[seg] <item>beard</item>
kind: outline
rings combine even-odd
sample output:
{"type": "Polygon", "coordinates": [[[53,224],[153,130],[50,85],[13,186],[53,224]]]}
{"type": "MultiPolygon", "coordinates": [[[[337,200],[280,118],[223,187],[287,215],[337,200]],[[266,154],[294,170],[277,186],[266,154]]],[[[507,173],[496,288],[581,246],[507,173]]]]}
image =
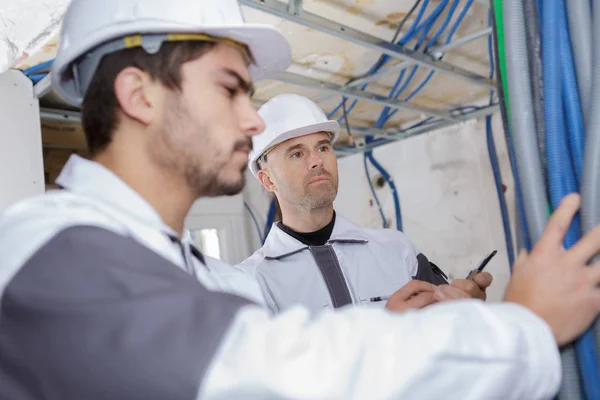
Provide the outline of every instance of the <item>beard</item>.
{"type": "Polygon", "coordinates": [[[246,163],[238,169],[230,164],[232,156],[237,149],[252,149],[252,140],[246,136],[236,142],[231,150],[226,151],[219,147],[217,135],[211,134],[210,129],[193,118],[191,114],[178,95],[174,95],[172,101],[167,102],[164,125],[155,143],[151,143],[149,150],[154,161],[164,169],[183,179],[186,185],[196,198],[206,196],[236,195],[243,189],[245,182],[244,172],[247,167],[246,163]]]}
{"type": "Polygon", "coordinates": [[[327,188],[323,188],[314,193],[307,191],[306,194],[298,199],[298,205],[303,207],[305,209],[317,209],[322,208],[328,206],[333,203],[337,195],[337,192],[333,186],[334,185],[327,185],[327,188]]]}
{"type": "Polygon", "coordinates": [[[304,210],[311,210],[323,208],[332,204],[337,195],[337,186],[334,182],[332,175],[324,171],[320,171],[320,172],[310,176],[306,181],[302,189],[294,189],[281,180],[279,180],[281,188],[284,189],[279,193],[287,203],[304,210]],[[331,180],[327,183],[321,183],[312,187],[308,184],[309,180],[318,175],[325,175],[331,180]]]}

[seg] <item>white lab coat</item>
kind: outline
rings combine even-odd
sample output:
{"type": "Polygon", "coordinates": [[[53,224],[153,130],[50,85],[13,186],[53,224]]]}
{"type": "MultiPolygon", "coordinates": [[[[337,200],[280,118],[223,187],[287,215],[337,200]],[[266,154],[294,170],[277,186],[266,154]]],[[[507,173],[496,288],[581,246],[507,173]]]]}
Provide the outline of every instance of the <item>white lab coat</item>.
{"type": "Polygon", "coordinates": [[[219,294],[224,291],[252,297],[256,282],[232,268],[233,284],[227,281],[227,266],[220,264],[218,271],[194,262],[195,272],[191,272],[180,248],[169,241],[170,232],[149,204],[109,171],[94,163],[72,158],[61,175],[69,190],[29,199],[10,208],[0,219],[0,301],[0,330],[0,397],[16,400],[43,398],[72,398],[72,393],[85,393],[85,399],[134,397],[147,399],[390,399],[529,400],[553,398],[561,380],[560,356],[548,324],[526,309],[514,304],[487,304],[472,300],[435,305],[423,311],[393,314],[381,309],[349,308],[312,315],[305,307],[296,306],[274,317],[261,306],[245,303],[237,296],[219,294]],[[104,247],[98,242],[80,241],[96,251],[94,255],[78,251],[79,232],[111,239],[114,247],[104,247]],[[132,245],[143,260],[157,260],[157,264],[138,263],[134,252],[123,259],[119,238],[132,245]],[[208,338],[219,340],[214,348],[201,347],[208,338]],[[62,274],[65,264],[76,276],[62,274]],[[80,282],[90,288],[90,293],[78,289],[80,282]],[[197,281],[183,273],[181,269],[197,275],[197,281]],[[223,309],[232,316],[220,318],[223,309]],[[93,267],[79,273],[78,267],[93,267]],[[59,353],[57,345],[69,348],[59,353]],[[158,375],[146,371],[162,371],[158,375]]]}
{"type": "MultiPolygon", "coordinates": [[[[378,299],[392,294],[416,276],[419,268],[431,268],[419,264],[418,257],[420,253],[408,238],[400,231],[388,229],[374,229],[362,228],[337,214],[330,240],[326,244],[334,253],[354,305],[383,307],[385,302],[378,299]]],[[[281,229],[276,222],[272,227],[263,246],[250,257],[237,266],[257,278],[260,285],[267,304],[273,312],[280,312],[296,305],[301,304],[314,312],[327,308],[333,308],[331,292],[326,283],[327,279],[319,267],[308,246],[302,243],[281,229]]]]}

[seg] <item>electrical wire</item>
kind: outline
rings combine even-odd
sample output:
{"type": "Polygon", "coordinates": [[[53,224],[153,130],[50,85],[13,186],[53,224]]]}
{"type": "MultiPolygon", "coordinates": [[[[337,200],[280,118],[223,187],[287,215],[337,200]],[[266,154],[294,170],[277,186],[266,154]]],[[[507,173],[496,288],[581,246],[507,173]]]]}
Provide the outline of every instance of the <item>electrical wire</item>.
{"type": "MultiPolygon", "coordinates": [[[[390,60],[390,56],[386,55],[381,55],[374,65],[363,75],[349,80],[346,84],[347,85],[355,81],[371,75],[376,72],[390,60]]],[[[391,41],[392,43],[396,42],[401,31],[423,0],[417,0],[403,18],[400,22],[391,41]]],[[[422,7],[413,24],[407,33],[408,34],[415,24],[418,24],[428,4],[429,0],[426,0],[422,7]]],[[[327,115],[330,120],[342,107],[344,101],[348,99],[347,97],[343,97],[341,102],[327,115]]],[[[359,100],[354,100],[350,107],[345,112],[348,113],[352,111],[359,100]]],[[[360,88],[364,91],[368,85],[367,83],[360,88]]],[[[344,115],[337,120],[340,122],[344,115]]]]}
{"type": "Polygon", "coordinates": [[[378,208],[382,221],[382,227],[386,229],[387,225],[386,218],[382,207],[378,197],[373,186],[371,179],[372,179],[368,168],[367,161],[367,152],[363,152],[363,163],[366,177],[372,194],[374,198],[378,208]]]}
{"type": "Polygon", "coordinates": [[[244,201],[244,205],[246,209],[249,213],[254,223],[260,242],[264,244],[264,239],[262,234],[260,228],[259,224],[254,213],[247,203],[245,202],[244,201]]]}
{"type": "MultiPolygon", "coordinates": [[[[509,265],[513,264],[515,259],[514,252],[513,242],[507,205],[502,188],[502,180],[498,158],[492,130],[492,115],[486,116],[486,139],[488,151],[496,188],[502,219],[506,244],[509,265]]],[[[490,79],[494,78],[495,68],[492,47],[492,38],[488,35],[488,53],[490,68],[490,79]]],[[[488,15],[488,25],[492,25],[492,14],[490,9],[488,15]]],[[[490,91],[489,103],[492,104],[494,92],[490,91]]]]}
{"type": "MultiPolygon", "coordinates": [[[[399,201],[394,183],[391,177],[373,157],[372,152],[364,152],[364,166],[369,185],[382,219],[382,226],[385,228],[387,224],[385,215],[381,206],[381,203],[373,187],[367,163],[367,158],[381,172],[390,186],[394,199],[396,214],[396,225],[398,230],[402,228],[399,201]]],[[[350,126],[348,120],[348,115],[357,103],[355,99],[349,109],[346,109],[346,102],[347,98],[344,97],[341,102],[328,116],[330,119],[341,107],[343,110],[343,114],[338,120],[339,123],[344,118],[347,128],[350,136],[350,126]]],[[[392,40],[394,43],[403,27],[422,1],[416,1],[400,23],[392,40]]],[[[413,37],[416,33],[414,28],[420,21],[428,4],[428,0],[425,0],[415,21],[407,33],[403,38],[405,41],[407,37],[413,37]]],[[[388,55],[381,57],[370,70],[367,75],[375,72],[385,64],[389,59],[388,55]]],[[[401,79],[397,80],[396,87],[399,85],[401,79]]],[[[367,85],[363,85],[362,90],[366,89],[367,85]]],[[[427,21],[432,21],[429,17],[427,21]]],[[[404,71],[401,74],[403,75],[404,71]]]]}
{"type": "Polygon", "coordinates": [[[42,63],[34,66],[33,66],[22,71],[25,75],[30,75],[37,72],[42,71],[51,67],[54,61],[54,59],[42,63]]]}
{"type": "Polygon", "coordinates": [[[275,219],[276,215],[276,199],[274,195],[273,197],[270,204],[265,225],[263,238],[263,244],[269,234],[275,219]]]}
{"type": "MultiPolygon", "coordinates": [[[[472,0],[468,0],[449,32],[444,44],[449,44],[458,28],[462,23],[474,1],[472,0]]],[[[409,101],[417,95],[429,82],[435,73],[432,69],[418,86],[407,96],[402,101],[409,101]]],[[[399,90],[397,94],[394,94],[394,99],[397,99],[409,85],[417,70],[418,66],[414,66],[411,75],[401,90],[399,90]]],[[[455,11],[455,6],[449,11],[449,16],[445,22],[449,22],[455,11]]],[[[436,42],[430,42],[425,49],[426,52],[430,50],[432,45],[436,42]]],[[[397,109],[388,115],[388,119],[395,115],[398,111],[397,109]]],[[[441,29],[437,31],[440,34],[444,31],[441,29]]],[[[447,25],[441,27],[445,30],[447,26],[447,25]]],[[[457,5],[457,1],[453,6],[457,5]]],[[[405,72],[403,69],[401,73],[405,72]]]]}

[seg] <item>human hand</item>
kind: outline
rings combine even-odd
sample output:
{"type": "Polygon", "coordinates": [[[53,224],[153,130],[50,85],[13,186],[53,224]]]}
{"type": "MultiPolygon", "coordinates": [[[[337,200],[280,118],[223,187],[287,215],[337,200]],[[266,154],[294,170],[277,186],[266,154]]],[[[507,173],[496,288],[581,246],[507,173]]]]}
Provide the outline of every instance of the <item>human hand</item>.
{"type": "Polygon", "coordinates": [[[600,312],[600,262],[587,266],[587,262],[600,251],[600,226],[593,229],[568,250],[563,247],[564,237],[580,205],[580,196],[573,194],[565,197],[550,219],[543,235],[529,254],[523,250],[514,264],[513,274],[504,296],[504,301],[517,303],[529,309],[546,321],[550,327],[559,345],[564,345],[572,341],[586,329],[600,312]]]}
{"type": "Polygon", "coordinates": [[[462,290],[465,293],[471,298],[475,299],[486,300],[486,290],[491,284],[493,280],[493,276],[487,272],[481,272],[474,277],[473,280],[461,279],[457,279],[453,280],[450,286],[454,288],[462,290]]]}
{"type": "Polygon", "coordinates": [[[405,311],[409,309],[420,309],[436,302],[434,295],[437,289],[435,285],[427,282],[416,280],[412,280],[397,291],[388,299],[385,308],[392,311],[399,312],[405,311]]]}

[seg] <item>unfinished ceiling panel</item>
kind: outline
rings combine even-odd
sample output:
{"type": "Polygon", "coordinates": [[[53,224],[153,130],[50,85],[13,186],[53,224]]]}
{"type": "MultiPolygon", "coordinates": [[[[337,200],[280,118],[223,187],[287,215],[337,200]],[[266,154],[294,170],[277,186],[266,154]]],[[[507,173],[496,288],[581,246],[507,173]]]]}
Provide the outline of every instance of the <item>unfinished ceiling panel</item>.
{"type": "MultiPolygon", "coordinates": [[[[494,82],[490,78],[488,8],[486,1],[459,0],[292,0],[285,2],[274,0],[240,0],[246,21],[271,24],[279,28],[291,43],[293,59],[291,66],[275,80],[266,80],[258,83],[253,102],[257,107],[278,94],[295,93],[314,99],[332,118],[339,120],[344,131],[339,143],[343,146],[348,145],[347,128],[356,136],[370,135],[396,139],[494,112],[495,105],[483,110],[476,108],[486,104],[494,82]]],[[[43,117],[61,120],[60,110],[77,111],[65,104],[49,90],[49,78],[36,84],[36,92],[41,98],[43,117]]],[[[22,60],[19,65],[22,69],[54,59],[58,39],[55,31],[40,49],[22,60]]],[[[62,120],[72,124],[73,117],[62,120]]],[[[75,147],[80,149],[81,143],[77,142],[75,147]]]]}

